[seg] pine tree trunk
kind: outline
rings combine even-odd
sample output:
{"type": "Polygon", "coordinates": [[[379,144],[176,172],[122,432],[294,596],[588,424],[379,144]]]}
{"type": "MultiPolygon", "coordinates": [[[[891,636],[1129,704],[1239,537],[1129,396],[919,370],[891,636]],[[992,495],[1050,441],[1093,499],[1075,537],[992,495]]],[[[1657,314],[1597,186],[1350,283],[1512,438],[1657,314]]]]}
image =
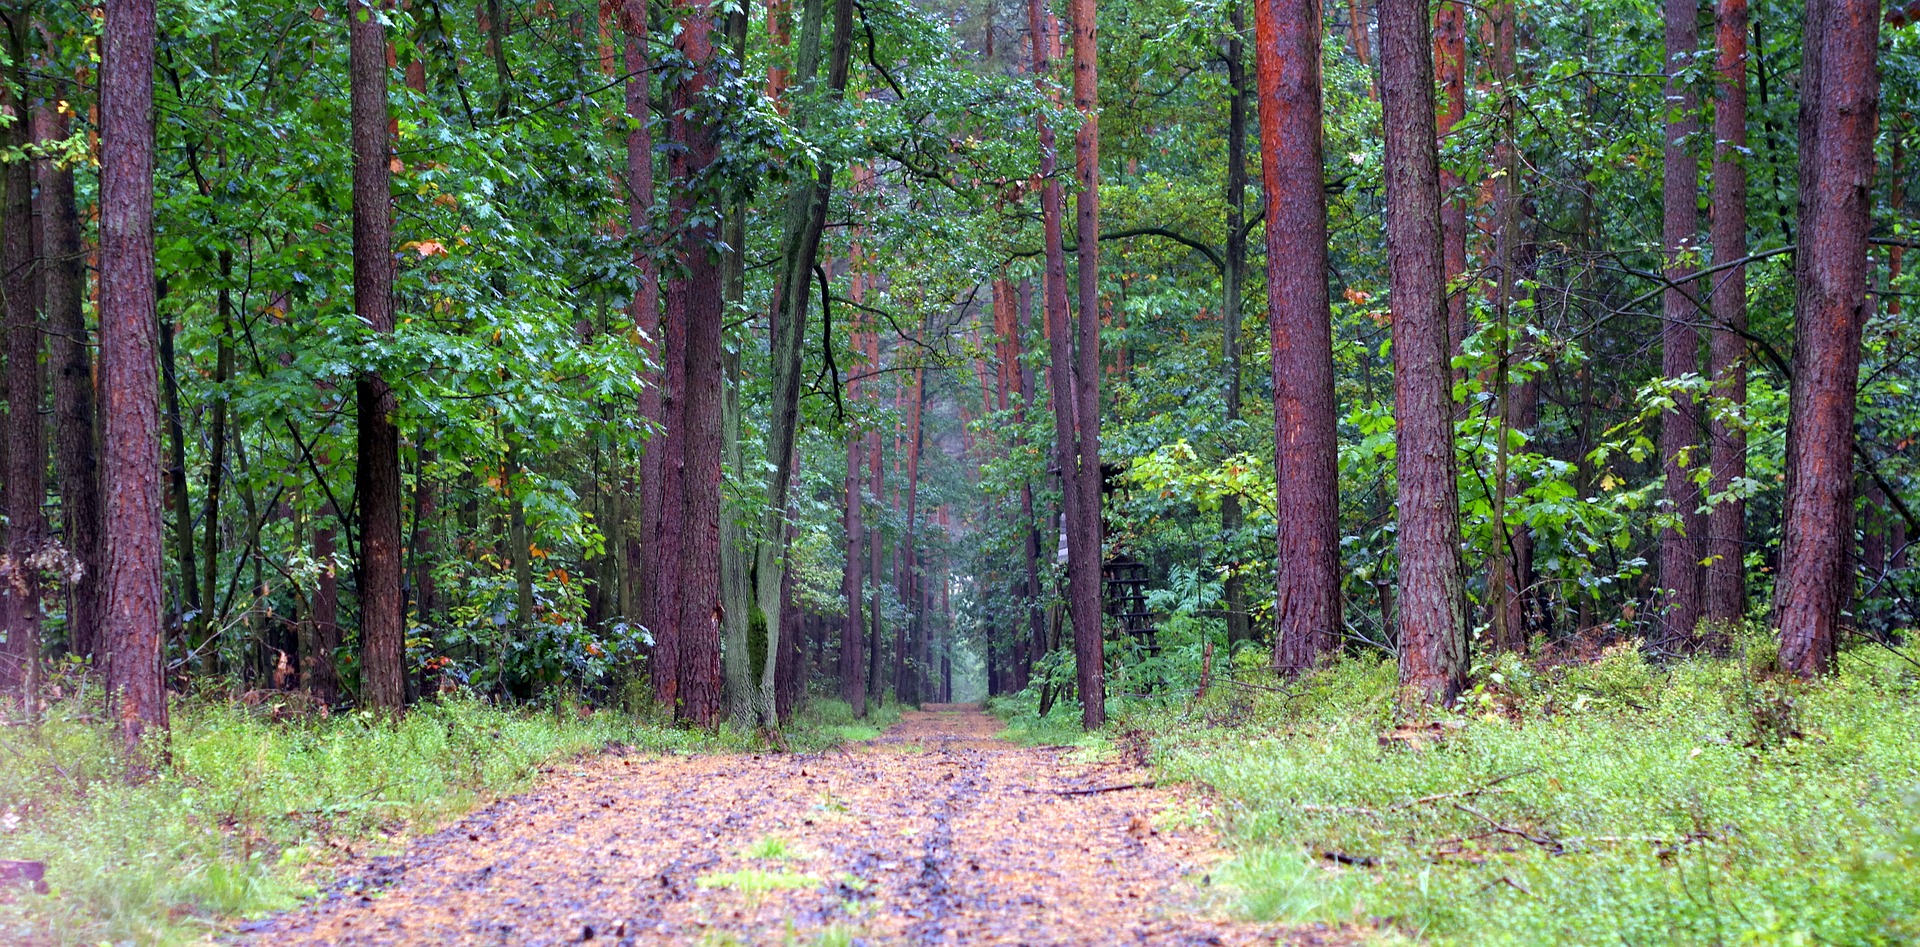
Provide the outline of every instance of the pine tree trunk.
{"type": "Polygon", "coordinates": [[[1400,682],[1405,703],[1450,702],[1464,686],[1468,663],[1455,464],[1452,438],[1448,340],[1433,77],[1425,0],[1381,0],[1379,7],[1389,269],[1397,419],[1400,682]]]}
{"type": "Polygon", "coordinates": [[[1310,668],[1337,643],[1342,629],[1338,567],[1337,437],[1333,384],[1331,324],[1326,275],[1326,212],[1322,153],[1321,12],[1318,0],[1285,0],[1256,5],[1256,61],[1261,101],[1262,172],[1268,207],[1267,248],[1268,304],[1275,406],[1277,521],[1285,525],[1277,545],[1276,630],[1271,666],[1292,676],[1310,668]]]}
{"type": "MultiPolygon", "coordinates": [[[[1744,615],[1745,500],[1727,494],[1734,483],[1746,477],[1746,434],[1743,425],[1727,423],[1726,411],[1744,409],[1746,398],[1746,283],[1744,266],[1731,266],[1712,277],[1710,296],[1714,327],[1709,340],[1709,375],[1714,385],[1714,396],[1724,404],[1710,422],[1711,494],[1723,497],[1711,509],[1707,526],[1705,619],[1724,630],[1744,615]]],[[[1747,0],[1719,0],[1716,36],[1719,97],[1715,109],[1711,228],[1713,265],[1722,267],[1747,256],[1746,219],[1746,70],[1748,15],[1747,0]]]]}
{"type": "MultiPolygon", "coordinates": [[[[664,600],[666,607],[677,607],[678,716],[703,727],[717,726],[724,706],[720,652],[722,609],[719,585],[722,392],[723,377],[721,277],[716,258],[717,235],[710,223],[698,222],[686,227],[680,240],[680,262],[686,274],[670,283],[669,294],[680,296],[677,307],[682,314],[684,338],[678,341],[669,333],[668,348],[681,351],[680,382],[681,405],[677,411],[677,452],[670,448],[667,461],[679,460],[679,513],[670,529],[680,534],[676,598],[664,600]]],[[[694,206],[693,188],[717,155],[712,107],[706,100],[716,61],[711,40],[714,16],[710,3],[701,0],[686,12],[676,43],[694,71],[673,93],[675,137],[682,149],[676,153],[676,224],[686,220],[694,206]]]]}
{"type": "MultiPolygon", "coordinates": [[[[4,203],[0,205],[0,289],[4,296],[6,367],[4,378],[7,412],[4,433],[8,447],[4,469],[5,555],[11,560],[12,576],[0,571],[0,631],[6,638],[0,649],[0,689],[20,691],[31,718],[36,695],[31,692],[40,648],[41,616],[41,577],[38,569],[27,564],[47,540],[44,513],[46,454],[45,426],[41,413],[46,378],[40,356],[42,329],[35,291],[35,231],[31,198],[32,176],[28,162],[15,159],[3,165],[4,203]]],[[[0,105],[16,119],[5,130],[5,142],[16,150],[27,144],[29,131],[20,99],[12,85],[23,80],[17,65],[23,61],[25,20],[15,17],[7,33],[14,64],[3,72],[8,89],[0,95],[0,105]]]]}
{"type": "MultiPolygon", "coordinates": [[[[106,658],[99,615],[101,555],[99,471],[95,443],[96,407],[90,341],[83,306],[86,279],[73,171],[49,159],[34,161],[36,189],[35,214],[40,222],[40,240],[45,265],[43,286],[50,332],[55,438],[55,459],[65,545],[83,566],[69,590],[68,643],[71,654],[106,658]]],[[[34,112],[35,137],[44,141],[64,140],[69,133],[67,117],[45,99],[34,112]]]]}
{"type": "MultiPolygon", "coordinates": [[[[358,417],[356,476],[359,520],[362,675],[360,699],[363,705],[396,712],[404,703],[404,655],[402,517],[398,432],[392,417],[397,408],[393,391],[379,375],[368,371],[355,380],[358,417]]],[[[392,294],[393,275],[386,50],[383,27],[366,0],[354,0],[349,9],[351,112],[353,153],[354,291],[356,315],[375,333],[392,333],[395,325],[392,294]]]]}
{"type": "MultiPolygon", "coordinates": [[[[1698,266],[1698,161],[1692,140],[1698,133],[1698,96],[1691,83],[1680,77],[1698,52],[1697,0],[1665,0],[1666,108],[1663,186],[1663,241],[1666,278],[1673,284],[1663,293],[1662,374],[1670,380],[1700,372],[1697,287],[1685,283],[1698,266]]],[[[1660,604],[1664,639],[1671,646],[1690,647],[1701,615],[1701,589],[1705,526],[1699,488],[1690,475],[1701,442],[1698,407],[1690,396],[1676,393],[1673,407],[1662,414],[1660,445],[1665,476],[1665,511],[1680,518],[1680,529],[1666,528],[1661,533],[1660,578],[1665,598],[1660,604]]]]}
{"type": "Polygon", "coordinates": [[[1878,86],[1876,59],[1880,9],[1874,0],[1809,0],[1805,34],[1808,39],[1802,78],[1801,205],[1800,248],[1796,261],[1796,312],[1787,450],[1787,488],[1775,612],[1782,665],[1805,677],[1830,671],[1842,623],[1852,548],[1852,450],[1861,338],[1865,316],[1878,86]]]}
{"type": "Polygon", "coordinates": [[[1104,645],[1102,594],[1102,473],[1099,455],[1101,358],[1098,259],[1098,120],[1096,0],[1070,0],[1073,35],[1073,104],[1082,121],[1075,142],[1078,309],[1076,314],[1077,346],[1070,395],[1075,401],[1074,464],[1063,465],[1063,475],[1077,478],[1077,499],[1069,518],[1069,584],[1077,675],[1083,726],[1090,731],[1105,724],[1104,645]]]}
{"type": "Polygon", "coordinates": [[[168,710],[162,676],[162,496],[157,383],[154,249],[152,229],[154,128],[152,122],[155,15],[153,0],[105,0],[101,76],[100,278],[101,374],[104,462],[102,624],[110,636],[107,683],[110,710],[133,778],[140,779],[167,756],[168,710]]]}

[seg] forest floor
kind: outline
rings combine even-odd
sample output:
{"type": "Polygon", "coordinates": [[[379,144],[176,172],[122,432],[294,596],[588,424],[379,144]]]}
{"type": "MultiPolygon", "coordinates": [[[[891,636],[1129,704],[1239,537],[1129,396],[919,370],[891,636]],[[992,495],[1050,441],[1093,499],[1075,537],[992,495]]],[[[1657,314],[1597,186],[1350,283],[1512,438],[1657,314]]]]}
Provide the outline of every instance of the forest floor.
{"type": "Polygon", "coordinates": [[[296,945],[639,943],[643,944],[1251,944],[1340,942],[1339,933],[1252,925],[1225,919],[1207,873],[1227,855],[1207,826],[1206,800],[1187,788],[1154,786],[1151,773],[1131,759],[1085,759],[1066,747],[1021,747],[996,738],[1002,723],[969,705],[914,712],[876,740],[823,753],[666,756],[610,753],[565,766],[534,792],[497,802],[394,856],[364,863],[303,910],[246,924],[239,935],[246,943],[296,945]]]}

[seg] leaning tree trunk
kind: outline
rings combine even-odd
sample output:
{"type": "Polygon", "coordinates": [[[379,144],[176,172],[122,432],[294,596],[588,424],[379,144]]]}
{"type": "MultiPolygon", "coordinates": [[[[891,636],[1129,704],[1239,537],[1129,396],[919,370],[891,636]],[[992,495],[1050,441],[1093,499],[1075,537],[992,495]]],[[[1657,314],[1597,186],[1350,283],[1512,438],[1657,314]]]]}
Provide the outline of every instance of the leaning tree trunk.
{"type": "Polygon", "coordinates": [[[1449,348],[1432,67],[1425,0],[1383,0],[1379,3],[1388,249],[1397,417],[1400,680],[1404,703],[1450,702],[1464,686],[1468,663],[1456,477],[1450,410],[1449,348]]]}
{"type": "Polygon", "coordinates": [[[1720,498],[1710,510],[1706,538],[1706,582],[1704,618],[1724,630],[1744,614],[1745,502],[1731,493],[1734,483],[1746,477],[1746,433],[1743,425],[1728,422],[1727,411],[1744,409],[1746,398],[1746,342],[1747,315],[1745,267],[1730,264],[1746,256],[1746,68],[1748,16],[1748,0],[1719,0],[1716,36],[1719,98],[1716,102],[1710,231],[1714,267],[1729,267],[1715,274],[1709,293],[1714,326],[1709,341],[1709,374],[1724,410],[1715,413],[1710,424],[1710,492],[1720,498]]]}
{"type": "Polygon", "coordinates": [[[1275,670],[1292,676],[1310,668],[1337,643],[1341,622],[1338,564],[1337,437],[1333,384],[1331,323],[1326,276],[1326,212],[1322,153],[1321,10],[1318,0],[1283,0],[1256,4],[1257,68],[1261,102],[1262,172],[1268,207],[1267,242],[1268,303],[1275,418],[1276,518],[1284,526],[1277,545],[1276,631],[1271,660],[1275,670]]]}
{"type": "Polygon", "coordinates": [[[167,705],[162,673],[162,501],[156,354],[155,267],[152,227],[154,130],[152,119],[155,19],[154,0],[105,0],[101,76],[100,268],[99,295],[105,496],[102,622],[109,635],[108,701],[132,777],[140,778],[166,757],[167,705]]]}
{"type": "MultiPolygon", "coordinates": [[[[391,387],[375,372],[365,372],[355,381],[358,418],[356,481],[358,485],[362,664],[361,701],[371,707],[397,711],[404,703],[404,656],[402,514],[398,432],[392,417],[397,407],[391,387]]],[[[350,8],[349,34],[351,113],[353,157],[354,293],[356,315],[376,334],[394,331],[392,237],[386,47],[383,26],[366,0],[355,0],[350,8]]]]}
{"type": "Polygon", "coordinates": [[[1796,263],[1796,318],[1787,448],[1787,490],[1775,611],[1782,666],[1806,677],[1830,671],[1843,617],[1852,549],[1852,448],[1861,340],[1865,316],[1878,86],[1876,63],[1880,5],[1872,0],[1810,0],[1807,6],[1801,116],[1801,246],[1796,263]]]}
{"type": "MultiPolygon", "coordinates": [[[[1669,380],[1699,373],[1699,311],[1693,295],[1698,289],[1685,283],[1696,269],[1699,161],[1691,148],[1698,129],[1698,99],[1692,83],[1682,77],[1698,51],[1697,0],[1665,0],[1666,89],[1665,148],[1663,162],[1663,245],[1669,286],[1663,295],[1662,374],[1669,380]]],[[[1692,642],[1701,614],[1702,555],[1705,521],[1699,511],[1702,496],[1690,470],[1701,439],[1697,405],[1690,395],[1676,392],[1672,407],[1662,414],[1660,444],[1665,480],[1665,511],[1679,519],[1679,527],[1662,529],[1660,547],[1660,579],[1666,595],[1660,609],[1665,641],[1684,646],[1692,642]]]]}

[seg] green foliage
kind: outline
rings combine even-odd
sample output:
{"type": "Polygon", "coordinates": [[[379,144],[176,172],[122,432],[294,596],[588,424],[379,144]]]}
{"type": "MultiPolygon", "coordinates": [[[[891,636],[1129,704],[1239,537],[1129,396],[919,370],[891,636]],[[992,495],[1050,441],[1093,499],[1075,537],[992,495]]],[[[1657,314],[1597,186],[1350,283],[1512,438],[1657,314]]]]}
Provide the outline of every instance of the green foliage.
{"type": "Polygon", "coordinates": [[[1910,737],[1920,723],[1920,674],[1885,653],[1849,652],[1837,679],[1818,685],[1754,677],[1745,659],[1698,659],[1661,667],[1624,645],[1588,664],[1545,668],[1503,658],[1489,667],[1464,716],[1395,721],[1392,664],[1364,658],[1346,660],[1279,693],[1224,694],[1191,711],[1142,711],[1123,723],[1148,734],[1164,776],[1206,783],[1224,795],[1221,817],[1242,853],[1216,880],[1224,881],[1250,915],[1301,923],[1362,923],[1436,944],[1744,943],[1900,944],[1920,936],[1920,751],[1910,737]]]}

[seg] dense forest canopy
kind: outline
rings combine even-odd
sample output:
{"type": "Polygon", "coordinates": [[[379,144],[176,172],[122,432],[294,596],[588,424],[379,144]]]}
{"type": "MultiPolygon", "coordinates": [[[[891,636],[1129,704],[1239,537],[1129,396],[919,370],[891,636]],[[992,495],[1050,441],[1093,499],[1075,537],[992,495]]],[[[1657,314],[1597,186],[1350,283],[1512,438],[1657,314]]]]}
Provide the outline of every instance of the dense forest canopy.
{"type": "Polygon", "coordinates": [[[512,702],[566,695],[713,723],[776,727],[808,693],[926,703],[1032,690],[1099,725],[1108,704],[1190,693],[1220,667],[1302,673],[1342,650],[1396,654],[1408,702],[1452,700],[1491,655],[1635,641],[1658,656],[1715,649],[1751,626],[1777,628],[1785,667],[1817,676],[1847,647],[1897,647],[1916,614],[1920,487],[1910,181],[1920,74],[1911,5],[1845,0],[1349,3],[1121,0],[1015,4],[863,0],[179,2],[5,3],[0,285],[6,301],[3,679],[30,711],[50,669],[78,662],[104,671],[130,749],[165,719],[168,690],[300,690],[319,704],[394,708],[456,690],[512,702]]]}

